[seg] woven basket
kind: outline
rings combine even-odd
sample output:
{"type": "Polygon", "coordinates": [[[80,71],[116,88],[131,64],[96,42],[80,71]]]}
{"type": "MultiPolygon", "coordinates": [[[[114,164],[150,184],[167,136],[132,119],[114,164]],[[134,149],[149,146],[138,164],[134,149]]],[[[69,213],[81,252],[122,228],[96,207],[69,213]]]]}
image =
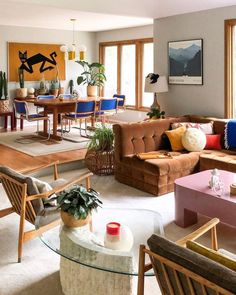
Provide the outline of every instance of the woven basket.
{"type": "Polygon", "coordinates": [[[0,100],[0,113],[9,112],[9,100],[0,100]]]}
{"type": "Polygon", "coordinates": [[[85,163],[88,169],[94,173],[94,174],[101,175],[109,175],[114,174],[114,150],[108,151],[100,151],[88,150],[85,157],[85,163]]]}

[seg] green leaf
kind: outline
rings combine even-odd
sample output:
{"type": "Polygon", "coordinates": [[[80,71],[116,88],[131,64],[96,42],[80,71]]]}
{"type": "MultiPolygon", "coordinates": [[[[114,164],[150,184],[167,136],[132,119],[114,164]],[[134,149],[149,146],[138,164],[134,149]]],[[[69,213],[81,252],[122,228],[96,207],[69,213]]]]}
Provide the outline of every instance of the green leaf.
{"type": "Polygon", "coordinates": [[[82,76],[78,76],[77,81],[78,86],[79,85],[85,81],[85,80],[82,76]]]}

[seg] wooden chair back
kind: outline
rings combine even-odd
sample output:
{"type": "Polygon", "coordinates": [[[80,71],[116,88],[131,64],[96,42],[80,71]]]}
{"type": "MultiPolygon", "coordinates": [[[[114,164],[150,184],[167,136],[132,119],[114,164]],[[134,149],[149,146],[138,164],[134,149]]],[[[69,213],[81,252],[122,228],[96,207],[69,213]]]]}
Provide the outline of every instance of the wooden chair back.
{"type": "MultiPolygon", "coordinates": [[[[12,206],[14,211],[18,214],[21,215],[22,205],[22,199],[27,197],[27,185],[26,183],[22,183],[3,173],[0,173],[0,178],[4,189],[12,206]]],[[[31,223],[34,224],[35,222],[36,214],[31,202],[29,200],[27,203],[26,201],[25,214],[25,219],[31,223]]]]}

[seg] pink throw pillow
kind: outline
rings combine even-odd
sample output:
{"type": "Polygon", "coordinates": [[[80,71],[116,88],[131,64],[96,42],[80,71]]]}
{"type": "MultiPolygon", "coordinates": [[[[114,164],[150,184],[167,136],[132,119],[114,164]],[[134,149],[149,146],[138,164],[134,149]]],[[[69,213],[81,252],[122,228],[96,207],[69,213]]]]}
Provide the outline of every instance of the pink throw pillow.
{"type": "Polygon", "coordinates": [[[206,135],[206,145],[204,149],[213,150],[220,150],[222,149],[221,144],[221,134],[213,134],[211,135],[206,135]]]}

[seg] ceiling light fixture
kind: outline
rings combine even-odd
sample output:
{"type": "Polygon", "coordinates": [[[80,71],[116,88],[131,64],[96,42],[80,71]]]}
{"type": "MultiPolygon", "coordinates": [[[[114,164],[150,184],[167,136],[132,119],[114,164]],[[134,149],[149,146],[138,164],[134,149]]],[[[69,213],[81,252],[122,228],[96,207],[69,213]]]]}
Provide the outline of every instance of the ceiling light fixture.
{"type": "MultiPolygon", "coordinates": [[[[65,60],[68,55],[68,60],[74,60],[76,56],[76,52],[75,35],[75,25],[76,19],[70,19],[70,20],[73,24],[73,40],[72,44],[68,45],[63,45],[60,47],[60,51],[64,53],[64,59],[65,57],[65,60]]],[[[85,45],[81,45],[78,47],[79,55],[80,60],[84,60],[85,58],[85,53],[87,49],[85,45]]]]}

